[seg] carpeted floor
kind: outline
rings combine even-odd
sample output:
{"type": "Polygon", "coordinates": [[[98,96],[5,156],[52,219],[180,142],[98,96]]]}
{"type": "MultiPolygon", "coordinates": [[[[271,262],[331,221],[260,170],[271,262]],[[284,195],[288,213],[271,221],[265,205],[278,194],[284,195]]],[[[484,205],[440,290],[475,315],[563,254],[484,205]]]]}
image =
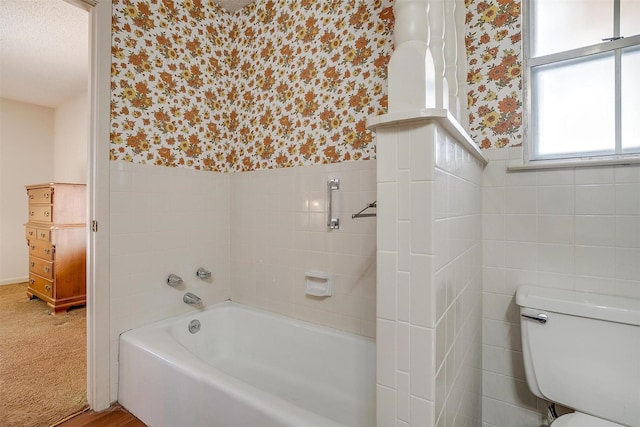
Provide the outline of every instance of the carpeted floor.
{"type": "Polygon", "coordinates": [[[86,395],[86,308],[78,308],[53,316],[45,303],[39,299],[29,300],[26,295],[27,283],[0,286],[0,425],[8,427],[45,427],[87,406],[86,395]]]}

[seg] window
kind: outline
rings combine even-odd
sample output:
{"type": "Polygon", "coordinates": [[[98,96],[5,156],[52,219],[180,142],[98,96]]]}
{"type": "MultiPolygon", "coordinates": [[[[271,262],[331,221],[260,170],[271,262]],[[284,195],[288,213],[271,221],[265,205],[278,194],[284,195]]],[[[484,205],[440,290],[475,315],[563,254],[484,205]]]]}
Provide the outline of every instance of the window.
{"type": "Polygon", "coordinates": [[[640,153],[640,0],[525,0],[524,31],[524,44],[526,67],[526,128],[530,160],[539,160],[604,156],[614,157],[640,153]]]}

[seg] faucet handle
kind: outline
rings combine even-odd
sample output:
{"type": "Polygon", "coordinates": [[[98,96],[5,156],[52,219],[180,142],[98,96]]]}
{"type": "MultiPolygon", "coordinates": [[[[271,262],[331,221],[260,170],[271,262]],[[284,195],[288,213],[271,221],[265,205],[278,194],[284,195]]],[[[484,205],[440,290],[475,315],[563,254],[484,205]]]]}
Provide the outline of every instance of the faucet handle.
{"type": "Polygon", "coordinates": [[[211,271],[209,271],[203,268],[198,268],[196,275],[201,279],[209,279],[213,276],[212,275],[211,271]]]}
{"type": "Polygon", "coordinates": [[[183,282],[182,278],[174,274],[170,274],[167,279],[167,284],[170,286],[174,287],[182,284],[183,282]]]}

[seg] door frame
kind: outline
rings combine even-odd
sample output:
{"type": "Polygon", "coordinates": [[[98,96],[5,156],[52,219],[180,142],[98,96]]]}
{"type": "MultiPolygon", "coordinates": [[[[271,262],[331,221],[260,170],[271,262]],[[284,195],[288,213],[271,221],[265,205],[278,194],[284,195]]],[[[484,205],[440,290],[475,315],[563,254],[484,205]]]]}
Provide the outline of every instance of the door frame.
{"type": "Polygon", "coordinates": [[[89,11],[89,81],[88,86],[89,116],[87,162],[88,209],[87,262],[87,399],[91,409],[98,411],[108,408],[111,403],[111,359],[110,322],[109,229],[110,172],[109,174],[110,109],[111,37],[112,0],[64,0],[89,11]]]}

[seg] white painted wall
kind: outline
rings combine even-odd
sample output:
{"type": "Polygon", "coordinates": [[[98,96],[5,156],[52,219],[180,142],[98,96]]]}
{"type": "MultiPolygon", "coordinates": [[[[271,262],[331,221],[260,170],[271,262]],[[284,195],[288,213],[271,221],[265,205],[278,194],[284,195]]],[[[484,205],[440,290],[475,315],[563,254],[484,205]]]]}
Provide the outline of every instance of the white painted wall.
{"type": "Polygon", "coordinates": [[[516,172],[506,172],[509,159],[522,159],[522,148],[484,150],[484,154],[490,161],[483,176],[483,396],[483,427],[528,427],[541,425],[548,404],[531,394],[527,385],[523,367],[519,311],[513,298],[520,285],[534,285],[640,298],[640,169],[640,165],[577,168],[516,172]]]}
{"type": "Polygon", "coordinates": [[[28,254],[23,223],[27,222],[27,200],[24,186],[53,180],[53,165],[51,160],[53,156],[54,109],[0,98],[0,285],[26,281],[28,277],[28,254]]]}
{"type": "Polygon", "coordinates": [[[54,181],[58,182],[81,183],[86,183],[87,173],[88,116],[89,112],[87,94],[85,93],[63,103],[55,109],[54,118],[54,155],[53,159],[54,181]]]}

